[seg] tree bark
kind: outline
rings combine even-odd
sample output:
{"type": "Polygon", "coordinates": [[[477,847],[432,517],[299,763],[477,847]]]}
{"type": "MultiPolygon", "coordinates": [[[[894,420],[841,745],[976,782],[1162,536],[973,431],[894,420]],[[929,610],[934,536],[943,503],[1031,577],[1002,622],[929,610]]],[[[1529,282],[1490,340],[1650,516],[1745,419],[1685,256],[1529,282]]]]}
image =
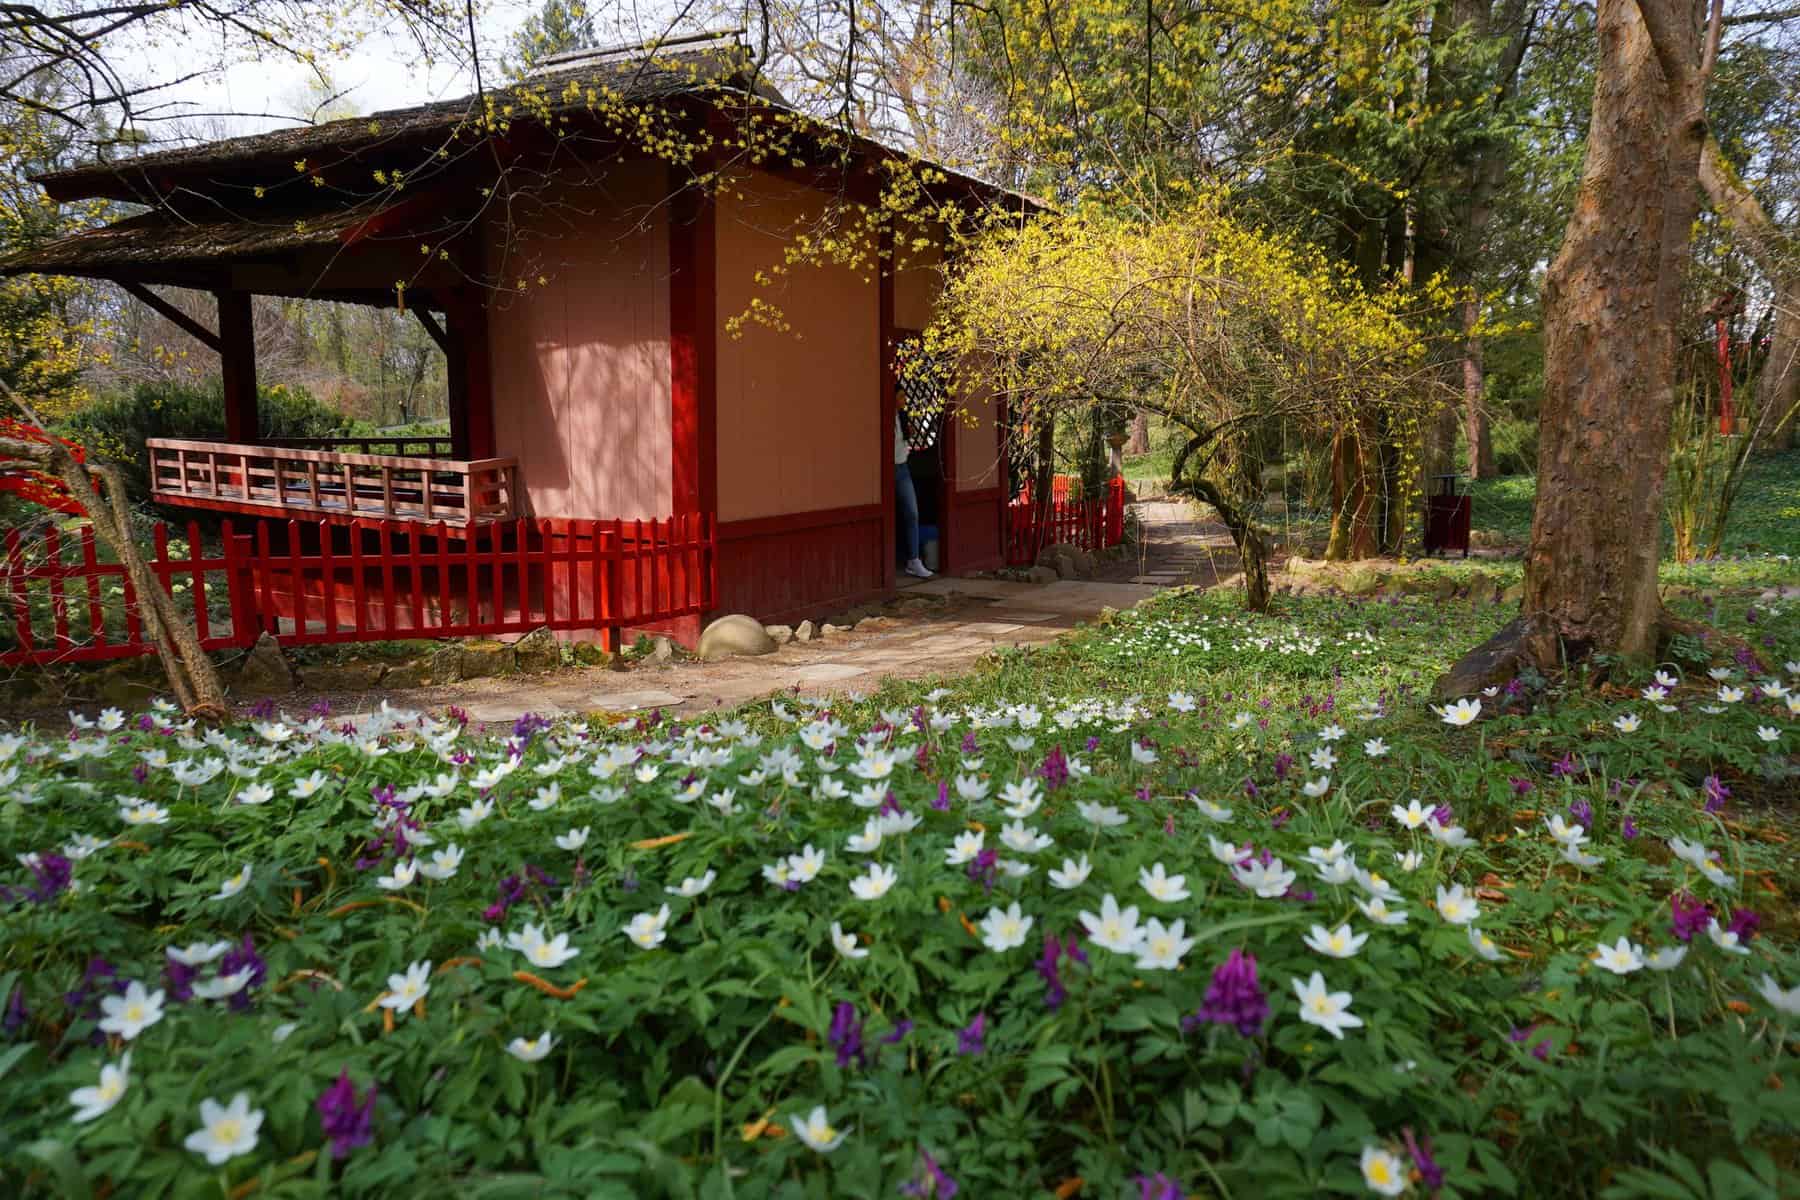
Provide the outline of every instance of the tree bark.
{"type": "MultiPolygon", "coordinates": [[[[1598,58],[1591,123],[1581,183],[1562,247],[1546,275],[1544,296],[1546,357],[1536,498],[1521,617],[1513,632],[1517,657],[1548,671],[1598,652],[1642,658],[1655,652],[1662,612],[1657,587],[1663,493],[1674,396],[1677,324],[1691,228],[1698,210],[1700,155],[1706,133],[1701,39],[1690,0],[1598,0],[1598,58]]],[[[1466,658],[1439,686],[1453,685],[1461,670],[1492,645],[1466,658]]]]}

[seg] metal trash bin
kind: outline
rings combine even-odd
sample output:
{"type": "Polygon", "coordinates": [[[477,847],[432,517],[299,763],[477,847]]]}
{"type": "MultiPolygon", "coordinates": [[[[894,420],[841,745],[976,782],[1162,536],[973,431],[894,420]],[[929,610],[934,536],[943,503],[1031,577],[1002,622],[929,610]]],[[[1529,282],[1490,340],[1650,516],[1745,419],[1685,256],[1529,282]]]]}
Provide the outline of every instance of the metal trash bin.
{"type": "Polygon", "coordinates": [[[1470,548],[1472,496],[1458,493],[1457,481],[1463,477],[1457,473],[1433,476],[1438,488],[1428,497],[1424,538],[1424,549],[1427,554],[1442,553],[1459,550],[1466,559],[1470,548]]]}

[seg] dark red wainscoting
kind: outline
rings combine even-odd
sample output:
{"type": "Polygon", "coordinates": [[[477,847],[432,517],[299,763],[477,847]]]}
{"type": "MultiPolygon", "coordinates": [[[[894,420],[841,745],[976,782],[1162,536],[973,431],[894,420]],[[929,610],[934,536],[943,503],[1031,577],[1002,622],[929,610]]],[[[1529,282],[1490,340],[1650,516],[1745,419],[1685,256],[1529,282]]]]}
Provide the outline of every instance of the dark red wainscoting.
{"type": "Polygon", "coordinates": [[[768,622],[798,620],[882,595],[893,547],[883,544],[884,506],[878,504],[720,523],[718,527],[718,613],[743,612],[768,622]]]}

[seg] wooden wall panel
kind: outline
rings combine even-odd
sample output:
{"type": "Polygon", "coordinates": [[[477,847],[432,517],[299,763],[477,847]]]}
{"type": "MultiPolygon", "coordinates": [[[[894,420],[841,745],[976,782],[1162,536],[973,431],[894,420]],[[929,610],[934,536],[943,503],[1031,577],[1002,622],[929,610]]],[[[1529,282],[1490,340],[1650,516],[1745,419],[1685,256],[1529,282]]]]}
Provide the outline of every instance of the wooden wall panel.
{"type": "Polygon", "coordinates": [[[718,612],[747,613],[767,622],[813,618],[885,593],[884,572],[892,555],[882,547],[882,506],[867,505],[783,516],[722,523],[719,528],[718,612]]]}

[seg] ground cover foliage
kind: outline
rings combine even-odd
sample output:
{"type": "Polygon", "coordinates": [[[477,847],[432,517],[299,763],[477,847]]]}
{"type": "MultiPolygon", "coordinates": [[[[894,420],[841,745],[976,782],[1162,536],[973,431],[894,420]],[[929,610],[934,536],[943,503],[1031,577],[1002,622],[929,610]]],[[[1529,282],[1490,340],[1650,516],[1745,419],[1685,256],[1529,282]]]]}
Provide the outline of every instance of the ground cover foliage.
{"type": "Polygon", "coordinates": [[[1502,620],[1493,607],[1285,597],[1267,618],[1240,613],[1231,597],[1173,594],[1042,651],[1008,653],[971,676],[816,704],[794,697],[692,722],[648,718],[493,729],[388,708],[354,729],[331,713],[266,713],[222,732],[186,725],[169,712],[82,714],[76,726],[0,734],[0,1177],[10,1195],[852,1196],[1139,1195],[1778,1196],[1800,1156],[1800,980],[1790,818],[1800,726],[1800,606],[1761,599],[1761,587],[1796,577],[1770,558],[1725,565],[1681,605],[1723,631],[1660,666],[1672,688],[1616,667],[1606,688],[1525,686],[1433,711],[1423,696],[1433,675],[1502,620]]]}

